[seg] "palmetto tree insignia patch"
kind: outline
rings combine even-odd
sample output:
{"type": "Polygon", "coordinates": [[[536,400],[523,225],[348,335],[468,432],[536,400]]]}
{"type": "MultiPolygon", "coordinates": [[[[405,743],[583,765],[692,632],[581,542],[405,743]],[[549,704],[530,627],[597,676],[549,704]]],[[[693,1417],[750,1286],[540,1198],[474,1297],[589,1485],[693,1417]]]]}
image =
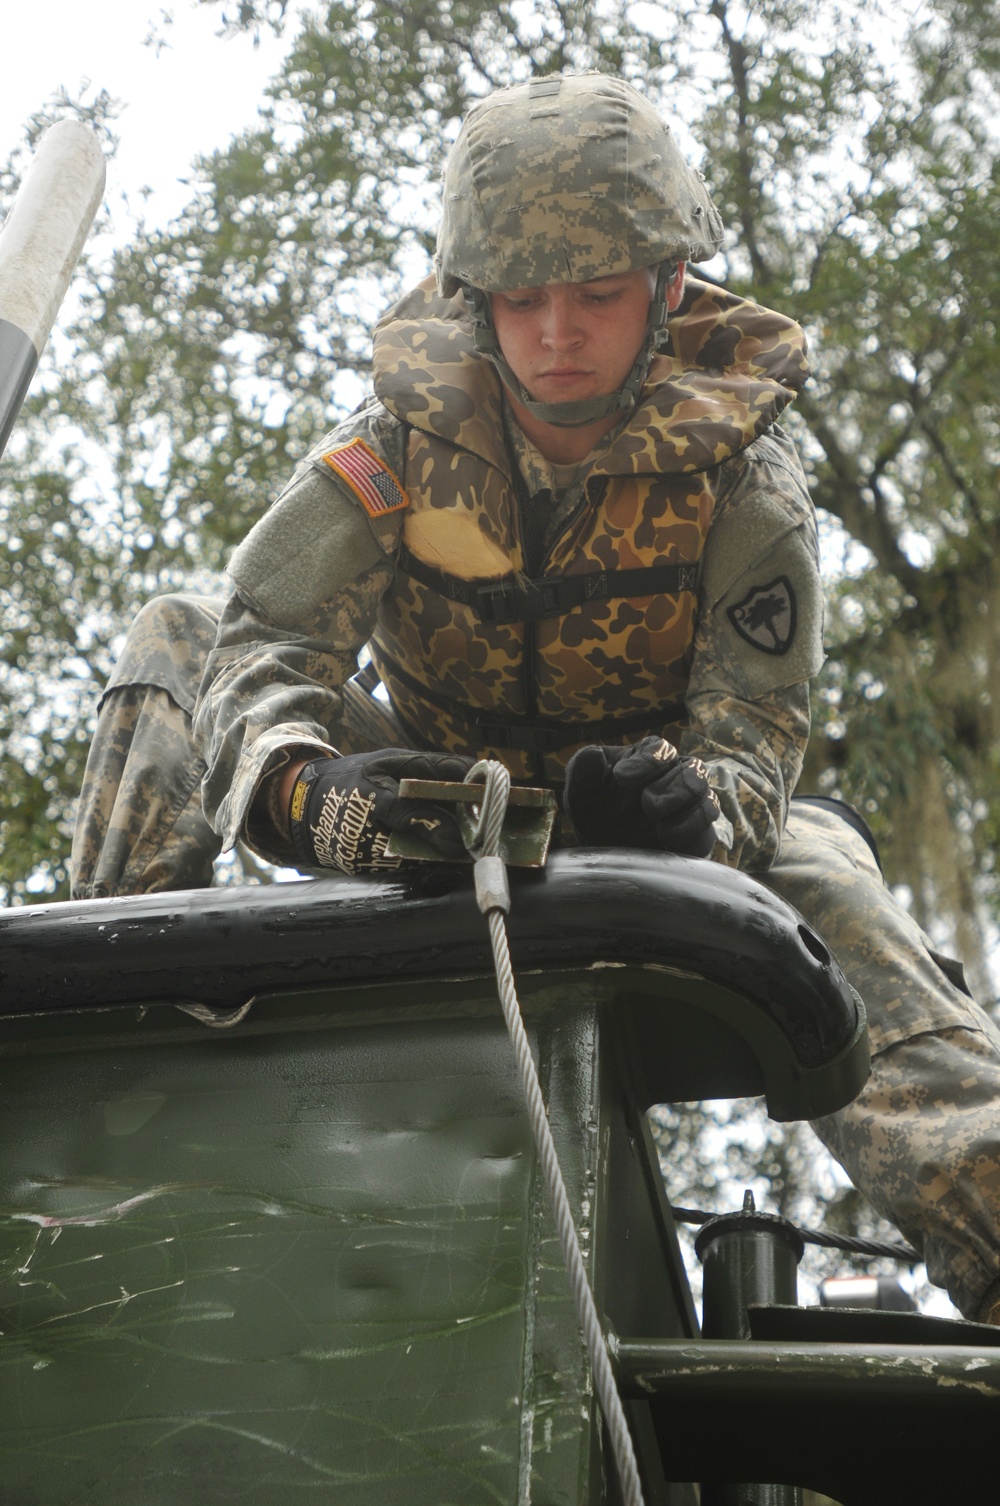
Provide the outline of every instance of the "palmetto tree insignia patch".
{"type": "Polygon", "coordinates": [[[736,631],[743,639],[762,652],[779,656],[786,653],[794,641],[796,625],[796,599],[792,585],[786,576],[780,576],[765,585],[756,586],[737,604],[728,609],[728,615],[736,631]]]}

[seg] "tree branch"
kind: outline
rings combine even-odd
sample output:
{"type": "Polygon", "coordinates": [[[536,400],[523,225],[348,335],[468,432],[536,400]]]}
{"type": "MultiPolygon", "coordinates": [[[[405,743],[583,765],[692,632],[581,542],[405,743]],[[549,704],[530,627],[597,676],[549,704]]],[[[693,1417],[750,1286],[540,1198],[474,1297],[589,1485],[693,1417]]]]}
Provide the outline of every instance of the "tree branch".
{"type": "Polygon", "coordinates": [[[735,192],[743,225],[743,237],[750,259],[755,279],[762,284],[770,281],[771,272],[757,237],[757,212],[756,201],[758,189],[754,179],[749,120],[751,110],[749,53],[742,41],[735,36],[729,24],[728,0],[711,0],[708,11],[719,22],[728,57],[737,105],[736,161],[737,165],[735,192]]]}
{"type": "Polygon", "coordinates": [[[492,74],[484,60],[475,49],[470,38],[439,23],[434,16],[427,14],[415,16],[409,6],[399,0],[381,0],[387,10],[402,19],[404,25],[414,30],[423,29],[431,40],[435,41],[450,50],[455,48],[466,57],[473,67],[492,89],[500,88],[500,82],[492,74]]]}
{"type": "Polygon", "coordinates": [[[931,418],[926,416],[921,418],[919,426],[941,461],[944,470],[952,484],[959,493],[972,515],[982,536],[982,546],[991,558],[994,552],[992,547],[985,535],[987,526],[979,497],[974,487],[964,476],[953,459],[939,431],[931,418]]]}
{"type": "Polygon", "coordinates": [[[923,573],[911,564],[900,546],[888,517],[887,507],[876,477],[873,484],[861,478],[854,460],[839,442],[831,422],[806,392],[798,397],[797,407],[826,454],[833,481],[833,497],[822,504],[838,516],[850,534],[870,550],[882,569],[895,576],[905,590],[919,600],[923,584],[923,573]],[[867,503],[863,493],[867,489],[871,489],[872,503],[867,503]]]}

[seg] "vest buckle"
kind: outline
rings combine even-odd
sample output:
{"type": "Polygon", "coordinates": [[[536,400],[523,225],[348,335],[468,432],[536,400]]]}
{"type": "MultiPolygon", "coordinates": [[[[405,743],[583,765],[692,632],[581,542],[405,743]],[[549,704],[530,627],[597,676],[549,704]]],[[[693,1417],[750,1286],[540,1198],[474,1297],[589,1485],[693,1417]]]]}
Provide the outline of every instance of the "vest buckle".
{"type": "Polygon", "coordinates": [[[562,614],[566,610],[561,591],[562,579],[523,582],[509,581],[480,586],[477,591],[478,611],[482,621],[504,625],[533,621],[562,614]]]}

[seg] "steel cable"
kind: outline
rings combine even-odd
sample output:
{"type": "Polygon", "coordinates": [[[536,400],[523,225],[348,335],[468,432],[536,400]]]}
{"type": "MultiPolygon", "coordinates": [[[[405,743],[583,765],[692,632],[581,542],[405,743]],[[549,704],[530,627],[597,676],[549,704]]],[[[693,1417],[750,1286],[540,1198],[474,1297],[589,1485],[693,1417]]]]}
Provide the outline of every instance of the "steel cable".
{"type": "Polygon", "coordinates": [[[534,1062],[523,1023],[512,971],[504,915],[510,904],[505,868],[498,852],[510,785],[509,772],[496,760],[481,760],[466,774],[466,783],[484,783],[478,823],[468,846],[474,861],[477,901],[488,920],[501,1005],[513,1048],[536,1148],[549,1196],[598,1398],[607,1428],[626,1506],[643,1506],[643,1496],[632,1439],[607,1350],[606,1342],[585,1266],[534,1062]]]}

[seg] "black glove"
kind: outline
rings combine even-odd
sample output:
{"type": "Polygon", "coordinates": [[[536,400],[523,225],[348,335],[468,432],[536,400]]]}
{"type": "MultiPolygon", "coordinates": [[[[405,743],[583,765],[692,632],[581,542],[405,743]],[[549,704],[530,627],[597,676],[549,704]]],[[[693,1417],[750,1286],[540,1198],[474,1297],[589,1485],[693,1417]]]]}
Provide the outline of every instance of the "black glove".
{"type": "Polygon", "coordinates": [[[640,797],[634,791],[620,788],[614,778],[614,768],[632,751],[629,747],[590,745],[577,750],[567,765],[563,803],[578,838],[584,843],[654,850],[659,846],[654,832],[642,810],[640,797]]]}
{"type": "Polygon", "coordinates": [[[289,814],[292,841],[297,857],[306,866],[332,867],[351,874],[398,868],[403,860],[384,855],[392,831],[414,830],[444,857],[459,860],[466,856],[456,817],[447,807],[400,798],[399,780],[410,778],[460,782],[476,760],[458,755],[387,748],[376,752],[313,760],[302,769],[294,784],[289,814]]]}
{"type": "Polygon", "coordinates": [[[680,757],[675,748],[663,739],[652,735],[633,747],[588,746],[579,750],[567,765],[564,805],[580,840],[594,844],[665,850],[698,857],[708,857],[716,840],[713,823],[722,811],[701,760],[680,757]]]}

